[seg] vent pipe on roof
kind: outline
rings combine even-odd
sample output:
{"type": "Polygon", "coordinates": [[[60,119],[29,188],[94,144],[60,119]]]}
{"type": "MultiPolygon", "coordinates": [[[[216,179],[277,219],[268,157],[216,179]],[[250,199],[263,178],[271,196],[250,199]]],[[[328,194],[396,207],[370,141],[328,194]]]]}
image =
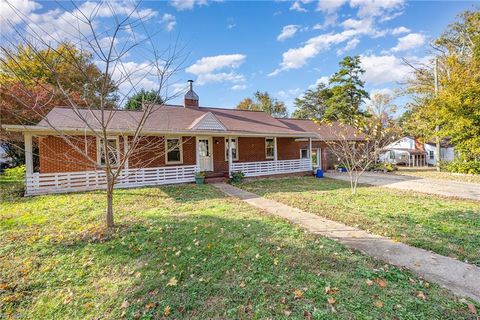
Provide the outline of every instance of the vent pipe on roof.
{"type": "Polygon", "coordinates": [[[188,80],[189,86],[189,91],[185,94],[184,99],[184,105],[185,107],[198,108],[199,106],[199,98],[197,94],[193,91],[193,80],[188,80]]]}

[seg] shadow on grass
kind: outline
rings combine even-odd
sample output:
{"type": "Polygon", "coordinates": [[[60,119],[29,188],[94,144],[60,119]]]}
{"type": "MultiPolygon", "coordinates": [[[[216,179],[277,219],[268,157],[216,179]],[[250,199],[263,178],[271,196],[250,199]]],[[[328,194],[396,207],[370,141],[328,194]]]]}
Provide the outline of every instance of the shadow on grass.
{"type": "MultiPolygon", "coordinates": [[[[283,317],[286,310],[296,316],[319,309],[318,315],[328,317],[333,316],[326,300],[325,287],[332,284],[340,291],[334,297],[340,301],[346,301],[345,305],[338,304],[336,316],[350,318],[355,316],[358,304],[372,305],[372,295],[385,299],[387,305],[402,300],[407,307],[405,311],[408,316],[412,307],[416,314],[436,312],[440,315],[453,319],[456,313],[440,305],[420,305],[406,286],[411,275],[394,268],[378,272],[374,271],[382,268],[382,264],[348,251],[339,245],[324,239],[319,242],[303,239],[302,232],[294,230],[286,223],[269,223],[261,219],[234,216],[230,219],[209,215],[193,215],[187,219],[175,216],[161,217],[151,217],[142,224],[124,225],[105,242],[95,242],[80,240],[65,245],[61,241],[51,248],[58,255],[83,257],[85,252],[90,253],[103,272],[110,270],[109,280],[129,283],[108,294],[123,297],[112,301],[112,305],[103,306],[112,310],[111,317],[117,318],[123,314],[128,318],[159,318],[169,309],[173,317],[198,318],[231,317],[235,318],[268,317],[283,317]],[[364,285],[367,277],[388,277],[389,287],[384,289],[374,289],[364,285]],[[299,299],[294,296],[294,289],[305,290],[305,296],[299,299]],[[123,309],[119,305],[124,301],[128,301],[128,307],[123,309]]],[[[379,317],[386,314],[366,307],[361,314],[379,317]]],[[[85,281],[94,283],[96,276],[87,272],[85,281]]],[[[81,305],[87,301],[77,301],[77,305],[81,305]]],[[[51,277],[62,277],[59,272],[51,277]]]]}

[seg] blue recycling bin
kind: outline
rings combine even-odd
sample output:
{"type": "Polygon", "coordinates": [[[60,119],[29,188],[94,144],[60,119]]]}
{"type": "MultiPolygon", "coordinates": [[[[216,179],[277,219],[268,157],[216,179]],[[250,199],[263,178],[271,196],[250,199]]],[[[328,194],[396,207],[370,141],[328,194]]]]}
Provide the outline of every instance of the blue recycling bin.
{"type": "Polygon", "coordinates": [[[323,178],[323,170],[319,168],[319,169],[316,170],[316,177],[319,178],[323,178]]]}

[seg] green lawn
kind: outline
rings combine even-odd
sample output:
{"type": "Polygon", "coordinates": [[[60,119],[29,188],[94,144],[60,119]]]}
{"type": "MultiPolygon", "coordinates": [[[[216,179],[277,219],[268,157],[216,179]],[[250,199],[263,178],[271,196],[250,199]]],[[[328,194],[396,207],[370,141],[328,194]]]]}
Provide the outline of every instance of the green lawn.
{"type": "Polygon", "coordinates": [[[259,180],[243,183],[240,187],[271,199],[276,200],[325,217],[381,235],[390,237],[401,242],[480,265],[480,203],[472,201],[451,199],[434,196],[370,186],[360,186],[357,195],[352,197],[350,192],[349,183],[330,179],[316,179],[312,177],[299,177],[259,180]]]}
{"type": "Polygon", "coordinates": [[[435,168],[423,169],[399,168],[399,170],[395,172],[395,174],[411,176],[417,177],[437,179],[444,180],[448,180],[462,182],[476,183],[480,184],[480,175],[469,175],[455,174],[448,172],[436,172],[435,168]]]}
{"type": "Polygon", "coordinates": [[[333,241],[309,234],[283,221],[266,216],[238,200],[227,198],[210,186],[183,185],[170,187],[117,190],[115,195],[117,230],[109,233],[102,228],[104,194],[99,192],[44,196],[4,201],[0,203],[0,318],[51,319],[119,319],[122,315],[127,319],[174,318],[278,318],[349,319],[475,319],[465,300],[460,300],[437,286],[421,280],[407,272],[350,251],[333,241]]]}

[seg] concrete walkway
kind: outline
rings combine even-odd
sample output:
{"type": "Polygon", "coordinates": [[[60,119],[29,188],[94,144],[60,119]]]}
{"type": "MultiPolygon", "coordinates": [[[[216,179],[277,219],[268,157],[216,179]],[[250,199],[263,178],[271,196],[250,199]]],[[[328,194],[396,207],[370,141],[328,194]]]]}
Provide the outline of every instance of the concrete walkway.
{"type": "MultiPolygon", "coordinates": [[[[365,173],[360,177],[359,182],[362,183],[377,186],[381,186],[395,189],[408,190],[423,193],[447,196],[480,201],[480,184],[445,180],[433,179],[410,176],[376,173],[365,173]]],[[[331,178],[346,181],[350,181],[347,173],[326,173],[325,176],[331,178]]]]}
{"type": "Polygon", "coordinates": [[[429,251],[409,246],[401,243],[395,242],[391,239],[371,234],[362,230],[344,225],[298,209],[259,196],[230,185],[222,183],[213,185],[228,195],[239,198],[253,206],[261,209],[269,214],[284,218],[315,234],[319,234],[336,240],[348,247],[359,250],[368,255],[394,265],[407,268],[429,281],[437,283],[450,290],[462,296],[466,296],[480,302],[480,268],[457,260],[436,254],[429,251]]]}

